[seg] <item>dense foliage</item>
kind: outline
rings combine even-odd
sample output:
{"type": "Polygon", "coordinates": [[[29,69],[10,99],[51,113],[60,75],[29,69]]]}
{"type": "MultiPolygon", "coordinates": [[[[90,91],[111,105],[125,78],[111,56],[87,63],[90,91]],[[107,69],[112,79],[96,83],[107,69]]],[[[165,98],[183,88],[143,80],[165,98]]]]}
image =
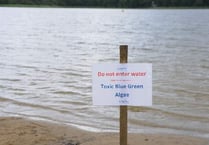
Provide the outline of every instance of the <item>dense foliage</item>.
{"type": "Polygon", "coordinates": [[[209,0],[0,0],[0,4],[14,4],[33,5],[50,5],[54,6],[73,7],[111,7],[115,8],[119,7],[128,8],[133,8],[152,7],[157,7],[155,6],[164,7],[196,7],[200,6],[202,7],[207,6],[208,8],[209,4],[209,0]]]}

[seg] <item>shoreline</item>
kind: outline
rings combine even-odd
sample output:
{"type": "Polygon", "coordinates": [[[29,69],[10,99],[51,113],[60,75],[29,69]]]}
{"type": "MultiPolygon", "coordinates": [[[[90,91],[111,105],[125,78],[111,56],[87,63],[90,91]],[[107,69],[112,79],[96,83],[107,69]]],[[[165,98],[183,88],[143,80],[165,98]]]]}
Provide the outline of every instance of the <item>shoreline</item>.
{"type": "MultiPolygon", "coordinates": [[[[100,133],[90,132],[79,129],[72,126],[62,125],[41,121],[31,120],[23,118],[15,117],[0,117],[0,145],[108,145],[112,144],[115,145],[119,144],[119,133],[100,133]]],[[[128,144],[131,145],[141,144],[152,145],[206,145],[209,141],[208,139],[200,138],[196,137],[176,135],[156,134],[144,134],[128,133],[128,144]]]]}
{"type": "Polygon", "coordinates": [[[3,7],[14,8],[72,8],[77,9],[75,8],[82,9],[118,9],[129,10],[127,9],[134,10],[183,10],[198,9],[196,10],[201,9],[209,9],[209,6],[197,7],[187,7],[183,6],[177,7],[148,7],[130,8],[126,7],[127,8],[119,7],[87,7],[71,6],[67,6],[51,5],[35,5],[19,4],[0,4],[0,7],[5,8],[3,7]]]}

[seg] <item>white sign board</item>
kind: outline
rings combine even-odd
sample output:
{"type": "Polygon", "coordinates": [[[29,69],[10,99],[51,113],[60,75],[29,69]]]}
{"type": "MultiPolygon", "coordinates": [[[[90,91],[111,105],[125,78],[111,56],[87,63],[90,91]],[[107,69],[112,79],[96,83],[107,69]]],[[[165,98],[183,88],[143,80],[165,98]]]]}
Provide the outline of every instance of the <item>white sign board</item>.
{"type": "Polygon", "coordinates": [[[130,64],[97,64],[93,66],[93,77],[93,105],[101,105],[118,106],[122,105],[131,106],[151,106],[152,104],[152,64],[145,63],[137,64],[132,64],[128,63],[130,64]]]}

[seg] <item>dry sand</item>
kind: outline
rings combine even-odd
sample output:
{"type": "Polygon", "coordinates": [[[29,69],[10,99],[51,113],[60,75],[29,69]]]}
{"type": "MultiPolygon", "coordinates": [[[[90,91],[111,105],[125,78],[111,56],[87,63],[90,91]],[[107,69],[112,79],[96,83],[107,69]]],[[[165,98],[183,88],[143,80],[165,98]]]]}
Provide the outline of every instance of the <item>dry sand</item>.
{"type": "MultiPolygon", "coordinates": [[[[0,145],[119,145],[119,137],[117,133],[94,133],[81,130],[73,127],[38,121],[29,120],[21,118],[13,117],[0,118],[0,145]]],[[[129,134],[128,141],[128,145],[209,145],[209,140],[206,139],[184,136],[169,135],[157,134],[153,135],[147,134],[129,134]]]]}

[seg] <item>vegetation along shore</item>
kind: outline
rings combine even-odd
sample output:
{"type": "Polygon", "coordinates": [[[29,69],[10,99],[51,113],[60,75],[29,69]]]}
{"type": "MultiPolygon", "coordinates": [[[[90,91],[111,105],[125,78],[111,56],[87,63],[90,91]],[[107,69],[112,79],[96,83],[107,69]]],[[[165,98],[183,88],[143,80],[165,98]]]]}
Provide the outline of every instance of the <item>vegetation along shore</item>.
{"type": "Polygon", "coordinates": [[[199,8],[208,8],[209,6],[209,1],[207,0],[84,0],[36,0],[0,0],[0,6],[10,6],[25,7],[23,6],[32,7],[89,7],[108,8],[156,8],[158,7],[163,8],[167,8],[165,7],[172,8],[199,8]]]}

